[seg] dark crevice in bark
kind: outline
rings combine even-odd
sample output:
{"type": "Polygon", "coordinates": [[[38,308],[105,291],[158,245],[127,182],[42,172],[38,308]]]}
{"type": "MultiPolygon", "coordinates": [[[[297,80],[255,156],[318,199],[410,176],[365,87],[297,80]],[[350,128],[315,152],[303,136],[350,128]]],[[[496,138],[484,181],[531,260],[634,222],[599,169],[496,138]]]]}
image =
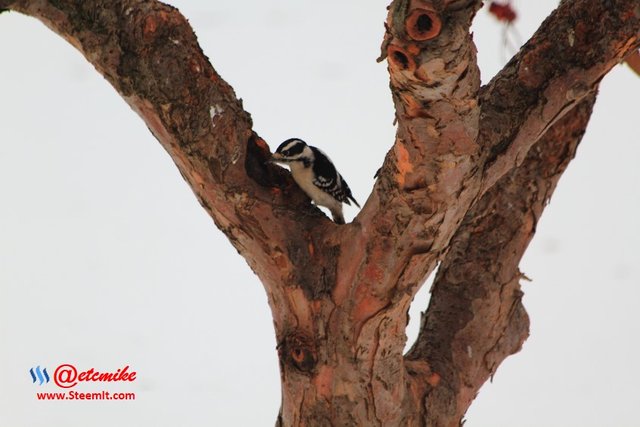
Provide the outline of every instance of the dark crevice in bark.
{"type": "Polygon", "coordinates": [[[310,375],[314,372],[318,359],[316,346],[314,340],[301,334],[295,332],[286,336],[278,345],[278,352],[282,365],[285,370],[289,367],[295,368],[299,372],[310,375]]]}

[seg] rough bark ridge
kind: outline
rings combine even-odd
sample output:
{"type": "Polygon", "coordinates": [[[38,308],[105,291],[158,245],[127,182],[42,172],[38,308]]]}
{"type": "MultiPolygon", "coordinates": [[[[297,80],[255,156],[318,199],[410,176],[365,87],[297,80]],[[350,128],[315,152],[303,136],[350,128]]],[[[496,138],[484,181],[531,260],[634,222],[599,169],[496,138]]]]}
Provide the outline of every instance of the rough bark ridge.
{"type": "Polygon", "coordinates": [[[265,163],[270,154],[269,147],[252,129],[251,119],[233,92],[209,64],[185,18],[175,8],[151,0],[0,0],[0,7],[36,17],[79,49],[138,113],[172,158],[202,205],[263,282],[274,318],[282,382],[282,402],[278,425],[404,425],[457,426],[481,386],[507,356],[519,350],[528,333],[528,319],[521,302],[519,262],[552,191],[574,153],[588,121],[599,81],[612,67],[640,45],[640,7],[636,0],[565,0],[524,47],[486,87],[480,88],[474,45],[469,30],[480,0],[394,0],[390,5],[381,59],[387,58],[398,127],[396,139],[385,160],[378,181],[360,214],[350,225],[336,226],[314,207],[283,170],[265,163]],[[403,355],[408,306],[424,280],[442,262],[417,341],[407,355],[403,355]]]}

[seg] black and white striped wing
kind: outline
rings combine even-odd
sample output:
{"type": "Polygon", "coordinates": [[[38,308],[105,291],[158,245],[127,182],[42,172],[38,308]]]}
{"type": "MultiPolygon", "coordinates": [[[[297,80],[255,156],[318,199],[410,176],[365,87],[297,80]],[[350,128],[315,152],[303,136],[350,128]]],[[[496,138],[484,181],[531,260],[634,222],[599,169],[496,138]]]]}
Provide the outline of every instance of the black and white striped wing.
{"type": "Polygon", "coordinates": [[[359,207],[352,195],[350,189],[329,158],[320,150],[314,147],[310,147],[314,154],[313,172],[315,177],[313,183],[319,188],[329,194],[337,200],[343,203],[350,205],[350,198],[359,207]]]}
{"type": "Polygon", "coordinates": [[[336,188],[340,186],[339,176],[333,164],[327,156],[320,150],[315,147],[310,147],[314,155],[313,170],[314,178],[313,183],[319,188],[335,197],[334,194],[336,188]]]}

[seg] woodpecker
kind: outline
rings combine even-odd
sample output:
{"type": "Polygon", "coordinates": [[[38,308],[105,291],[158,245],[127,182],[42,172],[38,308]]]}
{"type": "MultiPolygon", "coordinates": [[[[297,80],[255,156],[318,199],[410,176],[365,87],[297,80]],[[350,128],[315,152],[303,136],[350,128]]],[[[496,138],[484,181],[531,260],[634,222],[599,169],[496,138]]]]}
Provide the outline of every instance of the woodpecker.
{"type": "Polygon", "coordinates": [[[296,183],[313,201],[317,205],[327,207],[331,212],[334,222],[338,224],[344,224],[345,222],[342,210],[342,202],[350,205],[352,200],[359,209],[360,206],[353,196],[347,183],[339,173],[333,163],[326,154],[317,148],[306,144],[302,139],[292,138],[283,142],[272,156],[272,162],[283,164],[288,166],[296,183]]]}

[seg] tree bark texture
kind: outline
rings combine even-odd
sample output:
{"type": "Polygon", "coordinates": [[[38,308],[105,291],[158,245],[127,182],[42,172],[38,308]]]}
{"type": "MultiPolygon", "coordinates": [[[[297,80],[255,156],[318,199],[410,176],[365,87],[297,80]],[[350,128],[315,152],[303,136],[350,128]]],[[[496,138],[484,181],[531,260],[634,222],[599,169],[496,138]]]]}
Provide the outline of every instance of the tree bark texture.
{"type": "Polygon", "coordinates": [[[37,18],[76,47],[136,111],[169,154],[207,212],[263,282],[273,314],[282,380],[282,404],[277,422],[281,426],[458,426],[479,389],[506,357],[518,351],[528,334],[528,317],[521,303],[519,262],[535,231],[536,224],[560,177],[573,156],[589,120],[599,82],[608,71],[640,45],[640,6],[636,0],[575,0],[562,2],[521,50],[487,86],[481,87],[470,26],[481,0],[394,0],[390,5],[380,59],[387,59],[398,130],[367,203],[352,223],[338,227],[313,206],[285,171],[268,163],[270,148],[252,129],[251,119],[230,86],[217,74],[201,50],[187,20],[173,7],[151,0],[0,0],[0,9],[11,9],[37,18]],[[404,351],[408,306],[437,263],[441,263],[417,341],[405,356],[404,351]]]}

